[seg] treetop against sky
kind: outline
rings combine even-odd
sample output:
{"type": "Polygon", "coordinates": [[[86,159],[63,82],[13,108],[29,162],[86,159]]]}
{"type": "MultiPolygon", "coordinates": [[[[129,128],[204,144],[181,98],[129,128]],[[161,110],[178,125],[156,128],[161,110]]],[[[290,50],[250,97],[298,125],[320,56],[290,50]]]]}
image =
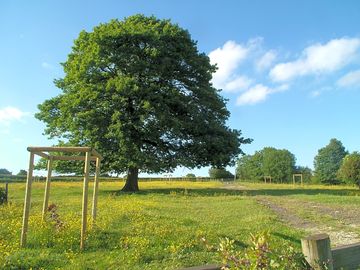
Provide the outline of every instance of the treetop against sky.
{"type": "MultiPolygon", "coordinates": [[[[208,55],[212,63],[219,67],[212,80],[214,87],[224,89],[220,94],[228,100],[227,106],[231,114],[228,124],[230,128],[241,129],[244,135],[254,139],[252,144],[244,146],[243,150],[249,154],[266,146],[290,150],[297,157],[297,164],[311,167],[318,149],[325,146],[331,138],[338,138],[350,152],[359,150],[358,141],[360,128],[357,124],[360,95],[360,33],[358,27],[360,20],[360,3],[356,1],[302,1],[298,3],[287,1],[224,1],[220,2],[198,1],[136,1],[113,1],[39,2],[12,2],[0,2],[0,33],[2,44],[0,70],[0,148],[0,166],[17,173],[21,169],[27,169],[28,157],[26,147],[30,145],[49,145],[56,143],[43,136],[44,124],[34,118],[38,104],[60,93],[52,81],[64,76],[60,63],[66,61],[74,40],[82,30],[90,31],[98,24],[140,13],[168,19],[190,32],[192,39],[196,40],[199,51],[208,55]]],[[[173,175],[185,175],[189,171],[180,167],[173,175]]],[[[195,171],[196,175],[207,175],[208,167],[195,171]]]]}

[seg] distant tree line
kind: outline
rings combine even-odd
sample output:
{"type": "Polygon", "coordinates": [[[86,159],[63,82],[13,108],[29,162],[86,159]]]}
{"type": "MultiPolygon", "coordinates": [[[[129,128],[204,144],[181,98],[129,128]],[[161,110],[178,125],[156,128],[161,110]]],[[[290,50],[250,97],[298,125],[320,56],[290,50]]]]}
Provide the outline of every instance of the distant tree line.
{"type": "Polygon", "coordinates": [[[278,149],[271,147],[266,147],[261,150],[254,153],[254,155],[246,155],[240,158],[237,163],[236,174],[238,178],[245,180],[262,180],[266,177],[271,177],[273,182],[280,183],[288,183],[292,181],[292,177],[293,173],[300,173],[304,170],[309,170],[308,168],[298,167],[295,166],[295,156],[289,151],[285,149],[278,149]]]}
{"type": "MultiPolygon", "coordinates": [[[[11,171],[10,171],[5,168],[0,168],[0,175],[4,175],[4,176],[8,175],[9,176],[13,175],[11,171]]],[[[20,176],[27,175],[27,171],[22,169],[15,175],[20,176]]]]}
{"type": "Polygon", "coordinates": [[[292,182],[292,174],[303,174],[303,181],[307,182],[327,184],[335,184],[346,183],[355,184],[360,187],[360,152],[349,153],[338,139],[331,139],[328,145],[319,149],[317,154],[314,159],[314,173],[309,167],[295,166],[296,160],[294,154],[285,149],[278,149],[271,147],[266,147],[259,151],[257,151],[252,155],[244,155],[237,161],[236,176],[242,180],[248,180],[263,181],[265,177],[271,176],[273,182],[280,183],[287,183],[292,182]]]}
{"type": "Polygon", "coordinates": [[[318,150],[318,154],[314,160],[315,176],[315,180],[321,183],[330,184],[337,184],[341,183],[356,184],[360,189],[360,153],[358,152],[349,153],[342,144],[339,140],[332,138],[328,145],[318,150]]]}

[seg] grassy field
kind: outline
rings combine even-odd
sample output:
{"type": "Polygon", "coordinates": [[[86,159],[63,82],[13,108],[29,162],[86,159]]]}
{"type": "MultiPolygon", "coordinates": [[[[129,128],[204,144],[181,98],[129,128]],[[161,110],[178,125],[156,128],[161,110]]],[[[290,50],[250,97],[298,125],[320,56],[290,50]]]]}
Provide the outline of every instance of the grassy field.
{"type": "Polygon", "coordinates": [[[0,206],[0,266],[5,269],[176,269],[187,266],[201,265],[207,263],[219,263],[221,259],[216,248],[224,237],[235,240],[235,247],[241,250],[251,245],[250,234],[268,230],[275,245],[292,245],[296,250],[300,250],[300,238],[305,234],[323,230],[332,234],[341,233],[331,240],[338,244],[351,240],[356,240],[360,234],[359,225],[359,217],[352,216],[360,205],[360,194],[357,189],[348,187],[310,186],[303,187],[288,185],[240,183],[228,184],[217,182],[140,182],[141,193],[133,194],[126,194],[119,191],[123,183],[113,182],[102,182],[100,188],[97,225],[90,228],[86,243],[88,248],[82,253],[79,248],[82,182],[54,182],[52,186],[50,202],[56,204],[58,217],[45,223],[41,223],[41,211],[44,183],[33,183],[31,214],[27,248],[19,249],[23,202],[25,183],[12,183],[9,188],[10,205],[0,206]]]}

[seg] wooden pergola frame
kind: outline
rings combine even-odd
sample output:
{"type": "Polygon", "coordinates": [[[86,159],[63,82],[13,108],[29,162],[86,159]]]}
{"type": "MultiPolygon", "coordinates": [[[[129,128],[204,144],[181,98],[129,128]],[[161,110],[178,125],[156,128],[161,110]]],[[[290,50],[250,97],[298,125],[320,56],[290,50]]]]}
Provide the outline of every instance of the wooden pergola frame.
{"type": "Polygon", "coordinates": [[[272,182],[272,177],[270,176],[264,176],[264,181],[266,184],[268,179],[271,184],[272,182]]]}
{"type": "Polygon", "coordinates": [[[295,186],[295,179],[296,177],[300,177],[301,183],[302,186],[303,184],[303,174],[293,174],[293,183],[295,186]]]}
{"type": "Polygon", "coordinates": [[[83,250],[85,246],[85,239],[87,223],[88,188],[90,165],[90,161],[96,161],[96,169],[95,173],[93,194],[92,215],[92,221],[95,223],[97,211],[97,203],[99,180],[100,164],[102,157],[96,150],[90,147],[29,147],[26,149],[30,152],[29,167],[27,177],[24,207],[22,228],[21,237],[21,247],[25,247],[27,238],[28,223],[29,217],[31,198],[31,188],[33,179],[34,161],[34,156],[37,155],[47,159],[47,175],[44,195],[44,199],[42,213],[42,218],[44,221],[47,210],[49,199],[52,168],[52,164],[54,160],[83,160],[85,164],[84,169],[83,196],[82,203],[82,219],[81,228],[80,249],[83,250]],[[52,155],[53,152],[72,153],[83,153],[86,155],[80,156],[62,156],[52,155]]]}

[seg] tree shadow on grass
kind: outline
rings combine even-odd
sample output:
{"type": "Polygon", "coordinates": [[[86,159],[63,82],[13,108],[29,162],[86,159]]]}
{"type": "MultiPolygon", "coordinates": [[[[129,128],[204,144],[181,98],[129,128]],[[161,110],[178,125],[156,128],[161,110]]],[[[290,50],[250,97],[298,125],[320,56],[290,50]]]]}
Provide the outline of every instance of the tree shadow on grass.
{"type": "Polygon", "coordinates": [[[272,232],[271,234],[289,242],[296,243],[296,244],[300,244],[301,242],[301,240],[292,236],[286,235],[282,233],[276,232],[272,232]]]}
{"type": "Polygon", "coordinates": [[[344,196],[360,196],[360,191],[352,189],[347,188],[341,189],[313,189],[309,188],[289,189],[274,189],[244,190],[240,190],[224,188],[205,188],[201,189],[175,188],[156,188],[154,189],[146,189],[131,193],[132,192],[125,192],[118,190],[110,190],[102,191],[102,193],[110,193],[118,196],[130,194],[135,194],[141,196],[152,195],[157,194],[161,195],[188,196],[202,196],[206,197],[229,196],[273,196],[278,196],[301,195],[321,195],[344,196]]]}

